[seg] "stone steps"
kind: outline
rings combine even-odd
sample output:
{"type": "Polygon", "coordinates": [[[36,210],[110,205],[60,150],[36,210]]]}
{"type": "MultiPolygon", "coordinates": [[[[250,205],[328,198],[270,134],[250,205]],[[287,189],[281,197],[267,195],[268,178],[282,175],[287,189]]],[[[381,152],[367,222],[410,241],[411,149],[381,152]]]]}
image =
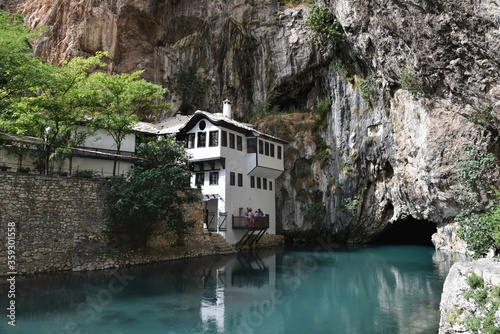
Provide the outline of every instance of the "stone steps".
{"type": "Polygon", "coordinates": [[[218,254],[229,254],[236,253],[237,251],[234,246],[227,242],[220,234],[216,233],[211,233],[210,236],[212,242],[214,246],[214,247],[218,254]]]}

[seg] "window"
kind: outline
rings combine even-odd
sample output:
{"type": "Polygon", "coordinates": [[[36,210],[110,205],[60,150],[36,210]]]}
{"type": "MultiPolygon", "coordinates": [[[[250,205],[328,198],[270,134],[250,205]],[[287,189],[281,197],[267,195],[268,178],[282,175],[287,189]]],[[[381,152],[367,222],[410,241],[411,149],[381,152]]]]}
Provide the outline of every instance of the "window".
{"type": "Polygon", "coordinates": [[[267,142],[265,142],[265,155],[268,156],[269,156],[269,143],[267,142]]]}
{"type": "Polygon", "coordinates": [[[247,153],[256,153],[257,151],[256,144],[257,146],[257,139],[255,138],[248,138],[247,141],[247,153]]]}
{"type": "Polygon", "coordinates": [[[186,138],[185,147],[186,148],[190,149],[195,147],[195,134],[193,133],[188,133],[186,138]]]}
{"type": "Polygon", "coordinates": [[[212,185],[218,185],[219,173],[220,172],[210,172],[209,177],[209,184],[212,185]]]}
{"type": "Polygon", "coordinates": [[[272,191],[273,189],[273,185],[272,181],[269,181],[269,190],[272,191]]]}
{"type": "Polygon", "coordinates": [[[252,176],[250,178],[250,186],[251,188],[255,188],[255,178],[256,177],[252,176]]]}
{"type": "Polygon", "coordinates": [[[210,131],[209,134],[209,146],[211,147],[215,147],[219,145],[219,137],[218,139],[219,132],[217,131],[210,131]]]}
{"type": "Polygon", "coordinates": [[[227,147],[227,131],[222,130],[221,133],[221,146],[223,147],[227,147]]]}
{"type": "Polygon", "coordinates": [[[281,160],[282,158],[282,148],[283,147],[279,146],[277,148],[277,158],[281,160]]]}
{"type": "Polygon", "coordinates": [[[259,154],[264,154],[264,144],[262,140],[259,140],[259,154]]]}
{"type": "Polygon", "coordinates": [[[233,133],[229,133],[229,147],[232,149],[236,148],[235,147],[235,135],[233,133]]]}
{"type": "Polygon", "coordinates": [[[243,175],[240,173],[238,173],[238,185],[239,187],[243,187],[243,175]]]}
{"type": "Polygon", "coordinates": [[[230,172],[230,185],[233,186],[235,185],[235,174],[234,172],[230,172]]]}
{"type": "Polygon", "coordinates": [[[270,146],[270,156],[273,157],[275,156],[275,145],[271,143],[270,146]]]}
{"type": "Polygon", "coordinates": [[[205,147],[206,145],[206,132],[198,132],[198,138],[197,147],[205,147]]]}
{"type": "Polygon", "coordinates": [[[204,184],[204,175],[206,174],[202,173],[196,173],[195,185],[198,187],[199,186],[203,186],[204,184]]]}
{"type": "Polygon", "coordinates": [[[242,151],[242,138],[241,136],[237,136],[237,150],[242,151]]]}
{"type": "Polygon", "coordinates": [[[204,130],[206,126],[206,122],[203,120],[201,120],[198,125],[200,130],[204,130]]]}
{"type": "Polygon", "coordinates": [[[257,189],[261,189],[261,178],[259,177],[257,177],[257,189]]]}
{"type": "Polygon", "coordinates": [[[267,178],[263,178],[263,189],[266,190],[267,190],[267,178]]]}

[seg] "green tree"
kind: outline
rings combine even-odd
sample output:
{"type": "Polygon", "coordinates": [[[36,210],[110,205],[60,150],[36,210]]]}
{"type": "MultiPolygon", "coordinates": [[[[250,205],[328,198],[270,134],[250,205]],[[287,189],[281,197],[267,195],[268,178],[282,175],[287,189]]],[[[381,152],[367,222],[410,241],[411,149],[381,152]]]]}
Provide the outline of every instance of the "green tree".
{"type": "Polygon", "coordinates": [[[29,32],[23,24],[23,18],[19,15],[0,11],[0,111],[7,109],[21,96],[32,95],[36,92],[36,87],[44,81],[41,72],[43,61],[40,59],[32,56],[30,40],[38,36],[40,31],[29,32]]]}
{"type": "MultiPolygon", "coordinates": [[[[95,127],[102,129],[113,138],[116,148],[116,152],[119,156],[121,152],[122,144],[126,136],[133,132],[132,125],[140,120],[137,114],[145,110],[160,110],[168,107],[163,98],[166,91],[163,87],[149,82],[141,78],[143,71],[137,71],[131,74],[120,74],[110,75],[100,72],[93,73],[89,78],[82,95],[85,95],[86,104],[88,112],[93,115],[92,119],[95,127]]],[[[113,171],[113,175],[116,175],[117,158],[115,158],[113,171]]]]}
{"type": "MultiPolygon", "coordinates": [[[[49,172],[49,160],[62,160],[71,154],[70,146],[75,146],[75,122],[83,120],[80,95],[81,84],[85,81],[91,70],[104,65],[101,60],[105,54],[99,53],[89,59],[75,58],[59,67],[47,64],[38,57],[33,56],[30,40],[39,37],[38,31],[28,32],[20,15],[0,12],[0,76],[0,130],[15,134],[34,136],[43,139],[48,145],[30,145],[22,143],[11,142],[7,148],[9,153],[18,157],[19,167],[21,169],[23,160],[29,151],[34,151],[40,171],[49,172]]],[[[80,143],[82,135],[78,136],[80,143]]]]}
{"type": "Polygon", "coordinates": [[[183,236],[186,229],[194,225],[194,221],[185,221],[183,205],[197,201],[199,197],[187,188],[192,173],[189,169],[189,158],[183,146],[170,137],[159,138],[140,144],[138,152],[139,159],[137,166],[129,171],[126,179],[122,178],[111,178],[111,188],[108,199],[108,232],[111,240],[121,241],[126,240],[135,247],[144,246],[158,224],[167,224],[177,235],[178,244],[183,244],[183,236]]]}

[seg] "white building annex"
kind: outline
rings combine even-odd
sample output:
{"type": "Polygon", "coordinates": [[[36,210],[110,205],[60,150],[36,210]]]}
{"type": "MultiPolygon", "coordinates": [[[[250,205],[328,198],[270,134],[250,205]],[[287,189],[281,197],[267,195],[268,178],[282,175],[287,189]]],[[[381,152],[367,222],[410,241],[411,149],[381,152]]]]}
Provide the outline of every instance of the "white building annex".
{"type": "Polygon", "coordinates": [[[231,108],[230,101],[224,101],[223,113],[212,113],[197,111],[182,125],[160,130],[159,134],[177,133],[177,138],[184,141],[187,151],[191,156],[192,166],[194,174],[191,181],[191,187],[201,187],[204,204],[204,227],[209,231],[220,233],[229,243],[243,242],[242,238],[252,234],[258,238],[265,233],[276,234],[276,224],[275,182],[284,170],[284,141],[256,130],[250,126],[231,119],[231,108]],[[247,208],[251,208],[253,213],[259,209],[263,212],[264,217],[254,218],[246,217],[247,208]]]}

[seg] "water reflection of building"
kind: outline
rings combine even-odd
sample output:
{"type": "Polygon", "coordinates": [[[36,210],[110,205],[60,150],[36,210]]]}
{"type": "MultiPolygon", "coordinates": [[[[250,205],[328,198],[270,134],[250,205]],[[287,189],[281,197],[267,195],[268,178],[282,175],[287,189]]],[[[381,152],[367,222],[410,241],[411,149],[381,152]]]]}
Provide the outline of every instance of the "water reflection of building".
{"type": "Polygon", "coordinates": [[[207,276],[203,276],[203,291],[201,301],[200,315],[203,323],[204,331],[207,331],[213,327],[219,332],[224,332],[225,304],[224,287],[225,289],[225,268],[210,270],[207,276]]]}
{"type": "Polygon", "coordinates": [[[224,332],[224,328],[237,328],[241,326],[248,326],[248,320],[252,317],[251,313],[255,311],[256,305],[260,305],[263,301],[268,300],[275,290],[276,284],[276,254],[266,255],[251,252],[240,254],[230,260],[221,268],[209,271],[203,278],[203,292],[201,302],[200,314],[203,325],[203,330],[209,332],[224,332]]]}

